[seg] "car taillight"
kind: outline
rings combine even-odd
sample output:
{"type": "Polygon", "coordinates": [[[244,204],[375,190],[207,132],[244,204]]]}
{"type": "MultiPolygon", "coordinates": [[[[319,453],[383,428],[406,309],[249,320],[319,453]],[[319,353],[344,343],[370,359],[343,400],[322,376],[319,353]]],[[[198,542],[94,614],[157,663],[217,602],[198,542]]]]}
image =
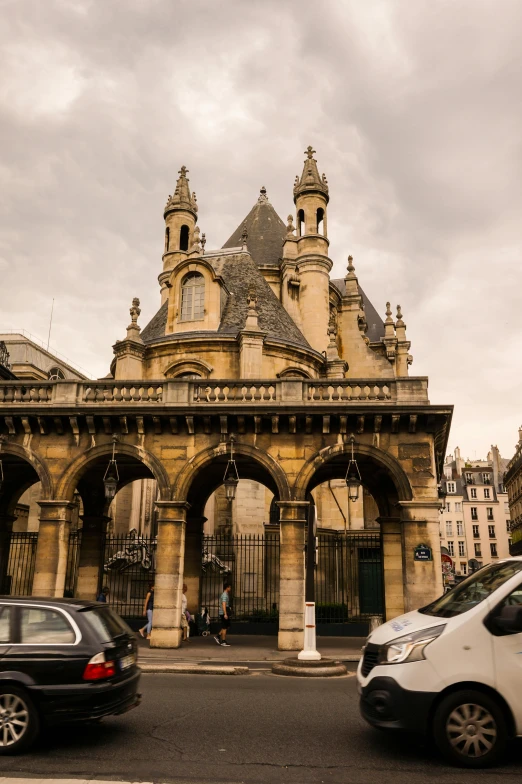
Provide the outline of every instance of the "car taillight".
{"type": "Polygon", "coordinates": [[[109,678],[116,675],[115,662],[111,660],[107,661],[105,658],[105,653],[102,652],[92,657],[86,666],[83,676],[83,680],[92,681],[109,678]]]}

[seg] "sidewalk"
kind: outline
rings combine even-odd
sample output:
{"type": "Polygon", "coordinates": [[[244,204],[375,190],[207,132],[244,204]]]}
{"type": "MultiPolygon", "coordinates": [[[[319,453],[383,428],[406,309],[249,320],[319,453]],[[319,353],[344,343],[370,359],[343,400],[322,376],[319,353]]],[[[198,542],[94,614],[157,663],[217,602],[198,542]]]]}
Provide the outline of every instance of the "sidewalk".
{"type": "MultiPolygon", "coordinates": [[[[273,662],[296,656],[298,652],[282,651],[277,650],[277,636],[245,635],[229,635],[230,647],[222,647],[216,644],[213,636],[191,638],[178,649],[166,649],[150,648],[148,641],[139,638],[139,664],[145,672],[207,672],[215,667],[219,669],[221,674],[245,674],[248,664],[256,664],[259,670],[259,663],[266,663],[266,669],[273,662]]],[[[319,637],[317,641],[317,650],[326,658],[331,658],[346,662],[358,662],[365,638],[347,637],[319,637]]]]}

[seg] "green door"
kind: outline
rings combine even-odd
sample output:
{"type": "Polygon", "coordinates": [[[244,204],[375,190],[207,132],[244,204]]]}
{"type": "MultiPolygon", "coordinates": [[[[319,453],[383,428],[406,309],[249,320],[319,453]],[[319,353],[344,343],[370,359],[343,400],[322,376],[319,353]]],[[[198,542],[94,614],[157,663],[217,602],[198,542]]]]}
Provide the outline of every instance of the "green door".
{"type": "Polygon", "coordinates": [[[361,615],[382,615],[384,608],[383,595],[382,572],[381,553],[380,549],[374,548],[361,548],[359,551],[359,597],[360,611],[361,615]]]}

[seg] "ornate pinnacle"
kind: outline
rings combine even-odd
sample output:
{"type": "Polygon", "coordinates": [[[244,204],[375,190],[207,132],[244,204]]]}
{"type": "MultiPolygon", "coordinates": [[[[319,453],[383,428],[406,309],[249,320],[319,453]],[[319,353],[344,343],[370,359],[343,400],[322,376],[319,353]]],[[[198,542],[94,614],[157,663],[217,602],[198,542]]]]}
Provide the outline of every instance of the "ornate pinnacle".
{"type": "Polygon", "coordinates": [[[309,145],[305,151],[305,156],[306,154],[308,159],[312,159],[314,154],[316,153],[315,149],[314,151],[311,145],[309,145]]]}
{"type": "Polygon", "coordinates": [[[140,316],[141,312],[140,306],[140,302],[139,298],[133,298],[131,307],[129,312],[130,312],[132,324],[133,326],[137,326],[138,317],[140,316]]]}
{"type": "Polygon", "coordinates": [[[353,264],[353,258],[350,254],[348,257],[348,272],[351,276],[352,275],[355,273],[355,268],[353,264]]]}
{"type": "Polygon", "coordinates": [[[260,194],[258,198],[258,203],[267,203],[268,201],[267,192],[265,186],[262,186],[260,190],[260,194]]]}
{"type": "Polygon", "coordinates": [[[248,289],[247,300],[249,308],[251,308],[255,309],[257,304],[257,296],[255,287],[251,284],[248,289]]]}
{"type": "Polygon", "coordinates": [[[242,242],[242,246],[245,247],[247,243],[248,236],[248,232],[246,224],[246,222],[243,226],[241,238],[242,242]]]}
{"type": "Polygon", "coordinates": [[[402,313],[401,306],[397,304],[397,321],[396,325],[399,326],[405,326],[403,321],[402,318],[402,313]]]}
{"type": "Polygon", "coordinates": [[[386,323],[393,323],[391,307],[390,306],[390,302],[386,302],[386,323]]]}
{"type": "Polygon", "coordinates": [[[201,238],[201,242],[202,252],[204,255],[205,250],[206,240],[206,234],[204,233],[202,233],[201,238]]]}
{"type": "Polygon", "coordinates": [[[292,215],[288,215],[287,222],[287,234],[293,234],[295,230],[295,228],[293,225],[293,217],[292,215]]]}
{"type": "Polygon", "coordinates": [[[188,174],[188,168],[187,170],[186,166],[182,165],[181,168],[178,173],[179,173],[181,177],[186,177],[187,172],[188,174]]]}

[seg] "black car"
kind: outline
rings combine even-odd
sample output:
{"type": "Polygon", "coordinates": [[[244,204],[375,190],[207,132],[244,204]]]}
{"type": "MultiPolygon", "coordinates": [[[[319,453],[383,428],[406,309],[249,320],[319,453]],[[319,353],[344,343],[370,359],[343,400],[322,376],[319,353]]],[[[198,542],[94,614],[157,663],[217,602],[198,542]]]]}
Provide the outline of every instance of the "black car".
{"type": "Polygon", "coordinates": [[[137,665],[137,641],[132,631],[116,613],[105,604],[82,600],[0,596],[0,755],[25,750],[35,738],[41,725],[63,722],[98,720],[105,716],[121,714],[137,706],[141,700],[138,691],[140,671],[137,665]]]}

